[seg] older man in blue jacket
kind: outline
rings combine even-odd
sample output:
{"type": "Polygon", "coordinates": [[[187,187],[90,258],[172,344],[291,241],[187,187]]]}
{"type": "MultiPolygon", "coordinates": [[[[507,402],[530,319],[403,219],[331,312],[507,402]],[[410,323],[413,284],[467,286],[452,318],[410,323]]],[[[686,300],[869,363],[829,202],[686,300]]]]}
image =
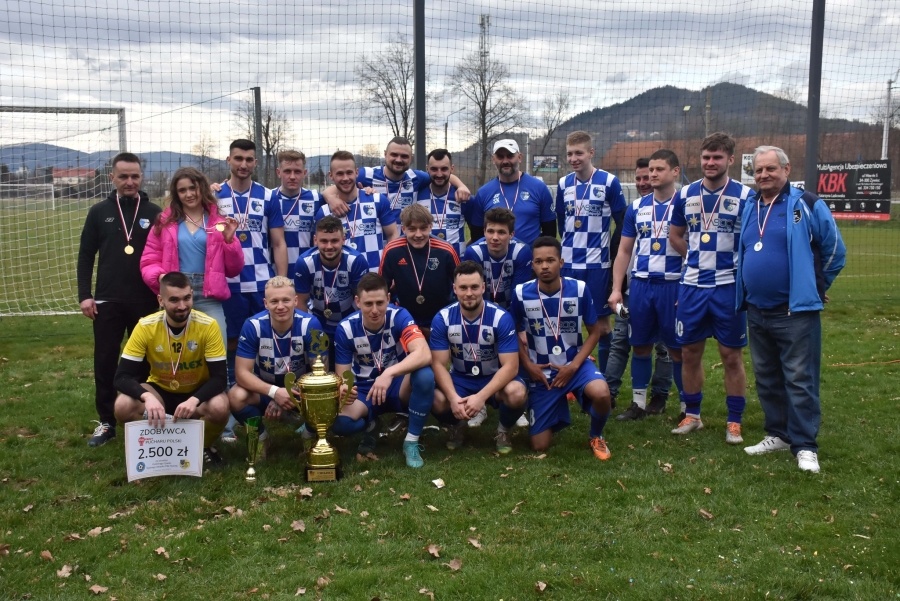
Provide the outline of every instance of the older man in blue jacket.
{"type": "Polygon", "coordinates": [[[765,416],[766,437],[759,443],[744,450],[751,455],[790,449],[795,456],[801,470],[819,473],[817,437],[821,414],[819,394],[821,354],[821,312],[827,299],[826,292],[845,264],[845,246],[827,204],[811,193],[789,186],[790,163],[783,149],[763,145],[754,151],[754,174],[759,191],[755,202],[748,202],[743,213],[736,282],[736,306],[738,310],[747,310],[751,355],[758,394],[765,416]]]}

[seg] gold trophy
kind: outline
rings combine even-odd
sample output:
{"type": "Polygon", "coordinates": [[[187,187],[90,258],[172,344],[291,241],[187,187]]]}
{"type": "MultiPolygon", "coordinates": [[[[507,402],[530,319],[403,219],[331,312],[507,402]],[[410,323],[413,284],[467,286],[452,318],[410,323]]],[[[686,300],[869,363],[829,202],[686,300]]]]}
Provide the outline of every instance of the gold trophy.
{"type": "Polygon", "coordinates": [[[252,484],[256,484],[256,473],[254,468],[254,464],[257,459],[258,455],[260,432],[259,430],[262,418],[258,416],[247,419],[245,423],[249,460],[249,467],[246,472],[246,482],[252,484]]]}

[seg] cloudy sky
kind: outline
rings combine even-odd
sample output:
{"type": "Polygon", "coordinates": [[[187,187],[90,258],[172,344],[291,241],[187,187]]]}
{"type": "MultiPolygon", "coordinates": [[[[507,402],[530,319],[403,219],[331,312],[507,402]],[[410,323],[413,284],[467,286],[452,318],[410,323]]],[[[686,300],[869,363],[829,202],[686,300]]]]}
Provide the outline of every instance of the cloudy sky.
{"type": "MultiPolygon", "coordinates": [[[[0,105],[125,107],[130,151],[168,150],[188,152],[201,136],[210,137],[221,155],[237,131],[232,114],[238,101],[250,99],[249,87],[261,86],[263,100],[290,116],[294,144],[309,154],[329,153],[338,148],[358,150],[366,144],[383,145],[390,131],[365,123],[346,105],[356,94],[353,66],[361,55],[381,50],[392,35],[412,35],[412,0],[301,2],[188,0],[147,2],[94,0],[4,0],[5,20],[0,25],[0,105]]],[[[432,119],[441,126],[429,140],[443,143],[442,124],[450,113],[465,107],[449,79],[455,64],[479,46],[479,15],[490,14],[490,55],[508,65],[511,83],[537,117],[543,98],[565,87],[573,98],[575,113],[620,102],[650,88],[666,84],[695,89],[726,80],[769,92],[790,89],[805,100],[811,0],[701,1],[639,5],[633,1],[505,0],[426,0],[427,53],[431,88],[437,99],[428,106],[432,119]]],[[[900,0],[828,1],[823,76],[823,108],[829,115],[866,119],[884,98],[887,81],[900,66],[900,0]]],[[[33,116],[0,114],[5,144],[44,140],[89,151],[113,147],[116,140],[113,117],[33,116]]],[[[474,138],[458,114],[450,117],[450,149],[465,147],[474,138]]]]}

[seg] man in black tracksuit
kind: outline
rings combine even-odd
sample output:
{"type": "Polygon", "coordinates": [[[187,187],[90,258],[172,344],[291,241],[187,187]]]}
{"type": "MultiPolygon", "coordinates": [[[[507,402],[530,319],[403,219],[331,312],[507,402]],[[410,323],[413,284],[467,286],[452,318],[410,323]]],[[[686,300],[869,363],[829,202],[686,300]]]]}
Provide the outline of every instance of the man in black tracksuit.
{"type": "Polygon", "coordinates": [[[82,313],[93,321],[94,351],[95,401],[99,422],[89,442],[90,447],[101,446],[116,436],[115,429],[114,403],[117,395],[114,382],[122,342],[141,318],[158,310],[157,298],[141,278],[140,261],[149,231],[162,210],[139,190],[142,180],[142,170],[139,157],[130,153],[120,153],[113,158],[111,178],[116,189],[108,198],[96,204],[89,210],[81,236],[77,267],[78,296],[82,313]],[[99,253],[95,294],[90,294],[95,256],[99,253]]]}

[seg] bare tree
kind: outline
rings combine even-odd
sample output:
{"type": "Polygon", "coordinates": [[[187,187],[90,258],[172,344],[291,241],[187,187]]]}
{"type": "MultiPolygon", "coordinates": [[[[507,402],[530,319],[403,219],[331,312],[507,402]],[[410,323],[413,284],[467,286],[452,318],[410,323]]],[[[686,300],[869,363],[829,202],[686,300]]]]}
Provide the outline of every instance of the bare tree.
{"type": "Polygon", "coordinates": [[[482,185],[486,178],[487,159],[490,153],[490,142],[512,130],[527,127],[528,113],[526,100],[519,95],[508,83],[509,73],[505,64],[490,58],[488,51],[475,51],[464,58],[454,69],[451,85],[469,101],[469,105],[464,113],[466,119],[475,129],[480,145],[478,185],[482,185]]]}
{"type": "MultiPolygon", "coordinates": [[[[541,117],[541,123],[543,138],[542,145],[540,151],[534,154],[544,154],[549,143],[553,135],[564,121],[568,120],[571,104],[571,99],[567,90],[562,90],[555,94],[547,97],[543,101],[541,117]]],[[[527,166],[527,170],[531,171],[531,166],[527,166]]]]}
{"type": "Polygon", "coordinates": [[[211,137],[207,132],[203,132],[197,143],[192,146],[191,153],[196,158],[197,168],[203,173],[209,176],[213,166],[218,162],[214,156],[215,146],[211,137]]]}
{"type": "MultiPolygon", "coordinates": [[[[255,140],[257,147],[257,157],[262,167],[262,183],[268,187],[274,186],[276,161],[275,155],[287,145],[291,137],[290,123],[286,115],[270,106],[263,106],[261,110],[262,124],[262,141],[255,140]]],[[[252,140],[255,138],[255,110],[253,101],[246,100],[240,102],[234,114],[234,118],[240,135],[252,140]]]]}
{"type": "Polygon", "coordinates": [[[383,158],[382,147],[373,143],[365,143],[362,147],[356,154],[357,160],[357,165],[361,167],[377,167],[383,163],[383,158]]]}

